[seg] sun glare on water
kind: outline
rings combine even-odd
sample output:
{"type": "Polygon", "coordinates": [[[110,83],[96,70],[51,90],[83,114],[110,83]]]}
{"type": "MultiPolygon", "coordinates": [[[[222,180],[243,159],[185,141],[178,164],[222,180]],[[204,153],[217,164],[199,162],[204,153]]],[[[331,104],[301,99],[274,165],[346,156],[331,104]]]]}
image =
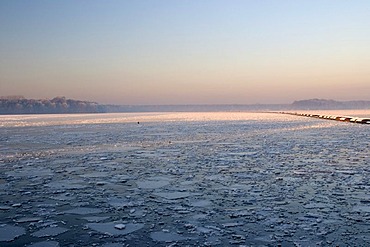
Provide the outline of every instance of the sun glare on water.
{"type": "MultiPolygon", "coordinates": [[[[156,113],[118,113],[96,114],[74,114],[40,115],[8,115],[0,116],[0,127],[15,127],[38,126],[71,125],[105,124],[122,123],[168,122],[190,122],[213,121],[295,121],[302,121],[302,119],[295,117],[273,113],[265,112],[173,112],[169,113],[160,112],[156,113]]],[[[366,110],[358,111],[323,111],[318,114],[340,114],[350,116],[366,117],[370,115],[370,111],[366,110]]]]}

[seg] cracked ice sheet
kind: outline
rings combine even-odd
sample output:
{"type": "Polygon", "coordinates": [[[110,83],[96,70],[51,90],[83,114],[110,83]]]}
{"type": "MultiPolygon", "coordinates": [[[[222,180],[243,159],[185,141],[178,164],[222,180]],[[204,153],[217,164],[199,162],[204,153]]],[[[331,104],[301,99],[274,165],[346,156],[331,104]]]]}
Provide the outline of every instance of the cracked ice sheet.
{"type": "MultiPolygon", "coordinates": [[[[43,221],[50,219],[55,225],[61,223],[59,218],[64,217],[65,227],[78,230],[72,239],[65,238],[73,235],[72,231],[52,238],[64,244],[72,245],[83,239],[88,241],[86,245],[96,244],[99,237],[104,237],[105,243],[133,244],[140,239],[152,246],[156,244],[151,236],[152,232],[176,233],[184,237],[192,232],[199,237],[199,246],[217,236],[217,245],[226,246],[233,240],[232,234],[225,233],[232,230],[238,235],[247,235],[249,241],[240,245],[260,245],[262,239],[273,235],[280,239],[283,230],[294,239],[316,243],[318,238],[334,239],[330,245],[354,243],[359,246],[367,246],[370,240],[357,237],[368,232],[368,198],[369,157],[368,126],[339,124],[334,128],[279,132],[280,123],[273,123],[263,118],[259,122],[221,123],[210,122],[198,123],[162,123],[140,124],[140,131],[136,130],[137,125],[91,126],[92,132],[85,125],[62,129],[68,134],[58,141],[64,143],[73,139],[73,145],[82,145],[78,155],[72,154],[74,147],[65,149],[61,152],[44,156],[42,161],[34,163],[22,156],[7,159],[0,157],[1,175],[13,170],[5,164],[14,164],[13,169],[21,171],[29,166],[50,170],[53,174],[52,178],[46,173],[43,180],[38,180],[31,187],[25,172],[18,178],[14,176],[3,177],[1,196],[5,198],[0,210],[3,215],[2,222],[12,225],[15,220],[25,217],[31,218],[40,215],[43,221]],[[85,228],[86,216],[91,216],[91,222],[117,221],[114,211],[125,217],[125,223],[135,221],[137,215],[142,215],[139,221],[145,224],[143,230],[122,239],[98,234],[89,235],[93,230],[85,228]],[[104,210],[98,215],[82,215],[77,223],[75,215],[62,215],[66,210],[84,206],[94,207],[104,210]],[[138,147],[136,152],[109,153],[105,143],[109,140],[109,145],[133,145],[138,147]],[[141,188],[137,182],[167,181],[159,177],[171,177],[170,184],[146,192],[145,183],[141,188]],[[200,196],[187,197],[169,200],[153,193],[170,193],[177,192],[200,193],[200,196]],[[99,187],[95,185],[96,178],[106,176],[109,183],[121,185],[120,191],[107,186],[99,187]],[[87,187],[81,189],[58,186],[57,183],[74,183],[87,187]],[[283,222],[291,222],[291,226],[299,226],[297,231],[293,231],[283,222]],[[183,221],[195,224],[189,230],[183,225],[183,221]],[[50,198],[59,198],[58,202],[47,205],[50,198]],[[112,158],[118,165],[113,166],[111,162],[100,157],[112,158]],[[215,237],[209,230],[219,228],[215,237]],[[249,156],[244,153],[256,150],[256,154],[249,156]],[[83,167],[84,171],[75,170],[71,166],[83,167]],[[337,146],[343,147],[347,152],[338,151],[337,146]],[[28,205],[39,204],[35,210],[28,205]],[[139,154],[145,146],[147,153],[139,154]],[[64,156],[68,162],[59,162],[64,156]],[[245,223],[239,226],[232,222],[245,223]],[[166,136],[160,135],[162,131],[166,132],[166,136]],[[54,187],[47,184],[56,182],[54,187]],[[99,215],[103,218],[92,218],[99,215]],[[320,212],[318,216],[311,214],[320,212]]],[[[55,130],[41,128],[30,132],[30,142],[46,138],[58,139],[59,134],[47,136],[44,131],[55,130]]],[[[42,222],[24,224],[27,233],[35,232],[34,224],[40,229],[49,226],[51,222],[41,226],[42,222]]],[[[25,234],[6,244],[19,245],[27,240],[30,234],[25,234]]],[[[21,129],[8,132],[10,143],[21,129]]],[[[284,125],[293,125],[289,120],[284,125]]],[[[189,240],[189,245],[197,244],[189,240]]],[[[33,152],[33,145],[28,148],[33,152]]],[[[44,145],[45,150],[51,147],[44,145]]]]}

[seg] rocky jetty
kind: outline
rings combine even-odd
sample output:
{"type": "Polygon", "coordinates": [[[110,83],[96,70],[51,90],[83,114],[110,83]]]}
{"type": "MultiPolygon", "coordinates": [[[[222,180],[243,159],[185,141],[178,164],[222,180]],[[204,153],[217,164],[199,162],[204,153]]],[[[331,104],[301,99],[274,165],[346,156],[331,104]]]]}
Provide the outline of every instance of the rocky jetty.
{"type": "Polygon", "coordinates": [[[281,112],[279,113],[293,115],[298,116],[302,116],[306,117],[317,118],[327,120],[333,120],[337,121],[354,123],[363,124],[370,124],[370,118],[353,117],[349,116],[328,115],[313,114],[305,113],[287,112],[281,112]]]}

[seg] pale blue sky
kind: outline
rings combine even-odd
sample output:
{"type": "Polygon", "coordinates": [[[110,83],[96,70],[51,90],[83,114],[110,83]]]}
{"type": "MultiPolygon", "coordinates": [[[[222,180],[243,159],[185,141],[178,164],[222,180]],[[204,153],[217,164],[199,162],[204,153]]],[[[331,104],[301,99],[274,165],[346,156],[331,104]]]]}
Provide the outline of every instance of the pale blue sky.
{"type": "Polygon", "coordinates": [[[119,104],[159,104],[288,103],[296,99],[323,98],[342,100],[361,99],[370,100],[370,1],[323,0],[319,1],[276,1],[199,0],[105,1],[89,0],[82,1],[0,0],[0,95],[23,95],[29,98],[51,98],[57,96],[119,104]]]}

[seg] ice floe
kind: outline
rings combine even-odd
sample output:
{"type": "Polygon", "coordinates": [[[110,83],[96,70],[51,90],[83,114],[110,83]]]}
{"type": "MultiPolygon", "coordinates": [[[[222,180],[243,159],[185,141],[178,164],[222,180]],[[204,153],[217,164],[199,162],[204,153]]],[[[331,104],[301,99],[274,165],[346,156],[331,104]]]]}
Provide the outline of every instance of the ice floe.
{"type": "Polygon", "coordinates": [[[23,227],[7,225],[5,223],[4,225],[0,225],[0,241],[11,241],[20,236],[26,233],[25,229],[23,227]]]}
{"type": "Polygon", "coordinates": [[[164,232],[152,232],[150,235],[153,240],[161,242],[167,242],[182,241],[187,239],[187,238],[176,233],[164,232]]]}
{"type": "Polygon", "coordinates": [[[68,230],[67,228],[61,227],[55,226],[57,227],[52,226],[54,227],[48,227],[40,230],[33,233],[32,232],[32,236],[39,237],[47,237],[56,236],[63,233],[67,232],[68,230]]]}
{"type": "Polygon", "coordinates": [[[139,230],[143,228],[145,224],[139,224],[141,223],[135,224],[131,223],[125,224],[124,223],[125,227],[117,230],[116,226],[119,225],[119,226],[123,225],[122,223],[110,222],[106,223],[88,223],[87,226],[92,229],[101,233],[113,236],[121,236],[126,235],[139,230]]]}
{"type": "Polygon", "coordinates": [[[155,192],[157,193],[153,193],[153,195],[164,198],[169,200],[173,200],[185,198],[189,197],[193,195],[195,195],[194,194],[187,192],[155,192]]]}
{"type": "Polygon", "coordinates": [[[98,208],[92,208],[82,207],[78,207],[80,208],[76,208],[64,211],[64,213],[71,214],[85,215],[90,214],[97,214],[102,212],[102,210],[98,208]]]}
{"type": "Polygon", "coordinates": [[[58,247],[60,246],[58,242],[56,241],[43,241],[35,243],[25,246],[28,247],[58,247]]]}

